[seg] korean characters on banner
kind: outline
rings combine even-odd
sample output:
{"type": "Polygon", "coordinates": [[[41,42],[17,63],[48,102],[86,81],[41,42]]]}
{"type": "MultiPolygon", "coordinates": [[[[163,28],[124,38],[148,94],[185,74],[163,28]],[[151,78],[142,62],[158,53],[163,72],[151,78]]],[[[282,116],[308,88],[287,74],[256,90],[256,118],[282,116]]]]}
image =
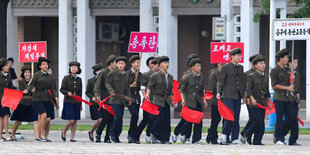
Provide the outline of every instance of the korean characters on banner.
{"type": "Polygon", "coordinates": [[[238,63],[243,63],[244,61],[244,43],[242,42],[211,42],[210,59],[210,63],[229,63],[231,59],[230,58],[229,52],[235,48],[241,48],[242,57],[240,62],[238,63]]]}
{"type": "Polygon", "coordinates": [[[154,32],[131,32],[131,34],[129,42],[128,53],[156,53],[157,51],[158,37],[158,33],[154,32]]]}
{"type": "Polygon", "coordinates": [[[20,62],[37,62],[39,57],[43,57],[47,58],[47,43],[45,42],[20,42],[19,45],[20,58],[20,62]]]}
{"type": "Polygon", "coordinates": [[[274,24],[273,35],[274,40],[305,40],[310,39],[310,19],[304,18],[302,19],[278,19],[274,20],[274,24]]]}

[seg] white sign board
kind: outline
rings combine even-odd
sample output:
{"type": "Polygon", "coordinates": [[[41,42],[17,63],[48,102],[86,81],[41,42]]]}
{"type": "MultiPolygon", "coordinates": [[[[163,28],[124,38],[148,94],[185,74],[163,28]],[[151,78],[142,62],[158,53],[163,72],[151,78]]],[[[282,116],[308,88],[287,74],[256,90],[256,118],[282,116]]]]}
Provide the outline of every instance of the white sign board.
{"type": "Polygon", "coordinates": [[[273,23],[273,39],[276,40],[306,40],[310,39],[310,19],[308,18],[301,18],[295,19],[297,18],[293,19],[275,19],[273,23]]]}
{"type": "Polygon", "coordinates": [[[212,32],[212,40],[224,40],[226,39],[225,30],[226,25],[225,22],[225,18],[221,17],[213,17],[212,32]]]}

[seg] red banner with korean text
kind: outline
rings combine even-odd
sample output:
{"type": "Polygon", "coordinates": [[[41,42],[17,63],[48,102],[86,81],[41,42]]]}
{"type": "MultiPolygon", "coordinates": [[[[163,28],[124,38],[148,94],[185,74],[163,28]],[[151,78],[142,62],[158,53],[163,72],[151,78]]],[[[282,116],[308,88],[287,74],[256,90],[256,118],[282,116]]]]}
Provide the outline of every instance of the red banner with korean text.
{"type": "Polygon", "coordinates": [[[210,63],[229,63],[231,59],[230,58],[229,52],[235,48],[241,48],[242,57],[240,62],[238,63],[243,63],[244,61],[244,43],[242,42],[211,42],[210,58],[210,63]]]}
{"type": "Polygon", "coordinates": [[[42,57],[47,58],[47,42],[43,41],[38,41],[40,42],[20,42],[19,44],[20,62],[37,62],[39,57],[42,57]]]}
{"type": "Polygon", "coordinates": [[[131,32],[131,34],[128,47],[128,53],[156,53],[157,51],[158,37],[158,33],[156,32],[131,32]]]}

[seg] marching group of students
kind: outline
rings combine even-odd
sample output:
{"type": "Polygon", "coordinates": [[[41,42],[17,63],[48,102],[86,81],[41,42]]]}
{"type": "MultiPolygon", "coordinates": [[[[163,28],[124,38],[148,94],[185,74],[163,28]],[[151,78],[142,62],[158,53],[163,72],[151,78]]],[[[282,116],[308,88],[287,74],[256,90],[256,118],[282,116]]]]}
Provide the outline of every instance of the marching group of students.
{"type": "MultiPolygon", "coordinates": [[[[128,60],[123,56],[110,55],[106,61],[107,68],[101,63],[92,66],[94,77],[88,80],[85,94],[90,100],[90,108],[91,119],[95,121],[88,133],[90,141],[101,142],[101,138],[104,128],[107,128],[103,143],[121,143],[119,137],[122,132],[124,108],[127,107],[131,115],[130,124],[127,138],[129,143],[140,143],[140,135],[146,127],[146,142],[156,144],[171,144],[170,137],[174,143],[179,139],[186,144],[190,143],[192,133],[192,144],[201,144],[203,123],[194,123],[181,118],[171,137],[170,114],[170,108],[175,106],[173,98],[173,76],[168,73],[169,63],[169,58],[165,56],[148,58],[146,64],[150,70],[144,73],[139,72],[140,62],[140,56],[134,55],[128,60]],[[158,107],[159,115],[143,111],[143,121],[138,122],[140,106],[147,101],[158,107]],[[131,66],[130,70],[124,71],[128,61],[131,66]],[[141,101],[140,90],[143,96],[141,101]]],[[[269,77],[265,70],[266,66],[264,55],[253,55],[250,59],[253,68],[244,73],[242,65],[238,64],[241,59],[241,48],[236,48],[230,51],[231,62],[226,64],[219,63],[216,68],[209,72],[208,78],[204,78],[201,69],[202,62],[196,54],[189,55],[186,62],[189,68],[181,78],[179,89],[181,96],[181,105],[192,110],[202,112],[207,106],[211,104],[211,123],[206,139],[207,143],[224,145],[246,143],[253,145],[261,145],[265,129],[265,109],[256,105],[272,108],[270,99],[269,86],[269,77]],[[241,106],[241,101],[248,106],[249,119],[243,131],[239,143],[239,117],[241,106]],[[218,101],[223,101],[224,105],[233,112],[233,120],[223,119],[222,134],[218,136],[217,128],[222,119],[222,114],[219,108],[218,101]],[[207,90],[212,92],[213,97],[208,101],[203,98],[207,90]],[[208,86],[204,89],[204,83],[208,79],[208,86]]],[[[21,70],[21,78],[18,82],[18,88],[25,93],[20,103],[12,115],[9,108],[0,106],[0,131],[5,130],[5,137],[0,136],[0,141],[16,141],[15,133],[19,125],[23,122],[34,122],[35,141],[50,142],[48,138],[50,122],[54,117],[54,108],[59,109],[58,93],[55,79],[49,67],[49,60],[40,57],[37,66],[38,70],[31,78],[31,69],[25,65],[21,70]],[[8,123],[9,118],[14,122],[11,135],[9,134],[8,123]]],[[[296,57],[290,58],[288,49],[283,49],[276,54],[278,64],[270,71],[271,85],[274,91],[273,99],[275,106],[277,118],[273,142],[278,145],[286,145],[284,137],[290,132],[289,145],[298,145],[298,123],[297,118],[299,107],[299,75],[296,71],[298,61],[296,57]],[[294,65],[294,73],[288,68],[294,65]]],[[[81,72],[80,63],[74,61],[69,63],[69,74],[63,78],[60,91],[64,96],[64,100],[61,119],[68,120],[60,134],[60,138],[65,142],[67,138],[67,131],[71,128],[70,142],[76,142],[75,134],[82,107],[82,103],[73,96],[82,96],[82,79],[78,76],[81,72]]],[[[4,88],[16,89],[11,82],[13,74],[11,70],[12,60],[1,58],[0,63],[0,98],[3,97],[4,88]]]]}

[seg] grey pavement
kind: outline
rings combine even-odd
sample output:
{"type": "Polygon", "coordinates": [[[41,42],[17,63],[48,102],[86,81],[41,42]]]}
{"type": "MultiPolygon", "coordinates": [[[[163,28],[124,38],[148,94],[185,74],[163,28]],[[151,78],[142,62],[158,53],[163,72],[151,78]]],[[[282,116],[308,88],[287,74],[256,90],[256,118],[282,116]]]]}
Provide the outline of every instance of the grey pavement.
{"type": "MultiPolygon", "coordinates": [[[[165,154],[169,155],[190,154],[210,154],[215,155],[219,154],[222,155],[226,154],[239,155],[257,154],[262,155],[266,155],[270,154],[275,155],[284,155],[301,154],[310,155],[310,147],[308,147],[310,143],[310,135],[301,135],[298,142],[302,144],[302,146],[295,147],[291,146],[277,146],[272,143],[272,135],[268,134],[264,136],[263,142],[266,146],[259,146],[241,145],[237,146],[231,145],[228,146],[204,144],[205,145],[182,144],[178,143],[169,145],[170,144],[145,144],[145,133],[141,137],[141,142],[144,144],[128,144],[126,138],[128,132],[123,132],[120,138],[123,143],[121,144],[111,144],[90,142],[86,131],[77,131],[76,136],[77,143],[66,142],[62,142],[60,138],[60,131],[51,131],[49,137],[53,142],[49,143],[37,142],[34,141],[34,136],[33,131],[26,130],[28,131],[19,131],[24,135],[24,139],[21,139],[16,142],[0,142],[0,155],[7,154],[78,154],[117,154],[144,155],[148,154],[152,155],[165,154]]],[[[206,134],[203,134],[202,143],[205,140],[206,134]]],[[[70,136],[70,131],[67,134],[67,141],[70,136]]]]}

